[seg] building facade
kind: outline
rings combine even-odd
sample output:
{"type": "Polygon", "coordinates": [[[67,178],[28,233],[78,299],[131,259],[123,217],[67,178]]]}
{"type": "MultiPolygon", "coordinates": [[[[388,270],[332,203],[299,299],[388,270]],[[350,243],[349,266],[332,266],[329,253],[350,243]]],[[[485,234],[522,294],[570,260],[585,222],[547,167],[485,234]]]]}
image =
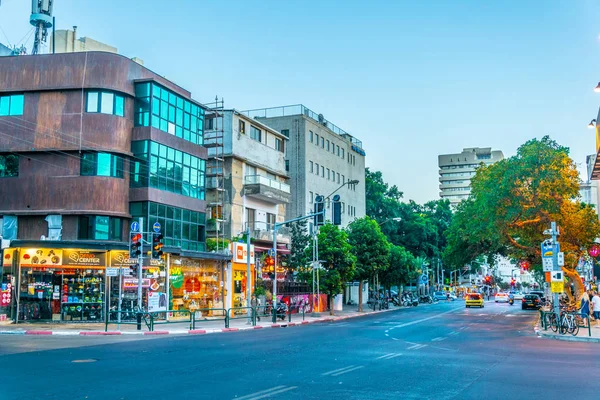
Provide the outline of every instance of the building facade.
{"type": "MultiPolygon", "coordinates": [[[[2,291],[11,291],[10,304],[0,304],[0,311],[17,320],[99,321],[107,310],[132,310],[137,307],[137,286],[143,287],[143,308],[153,311],[183,308],[223,307],[225,298],[223,256],[205,252],[206,209],[205,174],[208,151],[203,145],[205,108],[191,98],[191,93],[125,57],[104,51],[0,58],[0,188],[0,214],[4,249],[2,277],[2,291]],[[143,231],[150,233],[155,222],[160,223],[165,255],[160,261],[145,257],[142,283],[128,273],[135,260],[129,258],[128,245],[131,222],[143,218],[143,231]]],[[[144,238],[152,242],[149,233],[144,238]]]]}
{"type": "MultiPolygon", "coordinates": [[[[285,153],[289,139],[281,133],[233,109],[226,109],[211,113],[206,120],[205,145],[208,149],[207,182],[207,235],[212,238],[223,238],[229,240],[249,232],[252,240],[255,257],[258,263],[273,246],[273,224],[285,221],[285,210],[292,196],[285,167],[285,153]]],[[[278,255],[289,254],[290,237],[287,228],[283,227],[277,231],[278,255]]],[[[226,276],[242,280],[247,278],[247,264],[234,262],[227,267],[232,269],[226,276]]],[[[234,289],[232,302],[228,307],[239,307],[245,305],[247,293],[238,284],[234,289]]],[[[265,280],[269,280],[269,275],[265,273],[260,276],[265,280]]],[[[284,279],[284,274],[279,274],[278,279],[284,279]]],[[[258,272],[253,270],[252,275],[258,272]]]]}
{"type": "Polygon", "coordinates": [[[504,159],[503,152],[497,150],[493,151],[489,148],[465,148],[461,153],[438,155],[440,199],[449,199],[451,205],[456,206],[459,202],[468,198],[471,190],[470,181],[475,174],[476,170],[482,163],[488,165],[504,159]]]}
{"type": "Polygon", "coordinates": [[[244,111],[246,115],[280,132],[289,138],[286,155],[286,168],[290,178],[289,182],[293,196],[286,213],[288,219],[295,218],[313,212],[315,198],[320,195],[326,197],[326,220],[331,220],[331,194],[340,194],[342,206],[342,226],[347,226],[353,219],[365,216],[365,154],[361,141],[303,105],[290,106],[244,111]],[[354,184],[347,183],[355,180],[359,182],[354,184]]]}

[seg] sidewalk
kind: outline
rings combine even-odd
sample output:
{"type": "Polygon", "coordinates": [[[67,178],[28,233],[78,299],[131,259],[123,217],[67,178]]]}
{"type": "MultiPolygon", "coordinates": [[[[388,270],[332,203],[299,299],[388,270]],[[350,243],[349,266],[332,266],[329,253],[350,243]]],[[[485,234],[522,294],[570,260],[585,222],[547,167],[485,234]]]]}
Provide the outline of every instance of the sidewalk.
{"type": "MultiPolygon", "coordinates": [[[[69,335],[82,336],[91,335],[172,335],[205,334],[228,332],[268,328],[283,328],[314,323],[336,321],[398,310],[405,308],[392,306],[387,310],[373,311],[364,306],[362,312],[358,313],[358,306],[344,306],[343,311],[336,311],[334,316],[330,316],[328,312],[320,313],[320,317],[313,317],[308,313],[303,318],[302,314],[292,314],[291,323],[286,316],[285,321],[278,319],[277,323],[273,324],[270,317],[261,316],[255,327],[247,323],[247,318],[235,319],[230,320],[229,328],[225,327],[224,319],[195,321],[195,329],[191,329],[189,320],[179,322],[155,323],[154,331],[150,332],[144,322],[142,322],[142,330],[138,331],[135,323],[125,324],[109,323],[107,332],[105,332],[105,323],[34,323],[0,324],[0,335],[6,334],[11,335],[69,335]]],[[[420,306],[428,306],[424,304],[420,306]]]]}
{"type": "Polygon", "coordinates": [[[597,326],[596,321],[591,321],[591,336],[589,336],[589,331],[587,327],[580,327],[577,337],[568,333],[563,335],[556,332],[556,333],[549,329],[545,330],[541,327],[539,319],[535,326],[534,326],[534,330],[539,337],[551,338],[551,339],[567,341],[582,342],[600,343],[600,328],[595,327],[597,326]]]}

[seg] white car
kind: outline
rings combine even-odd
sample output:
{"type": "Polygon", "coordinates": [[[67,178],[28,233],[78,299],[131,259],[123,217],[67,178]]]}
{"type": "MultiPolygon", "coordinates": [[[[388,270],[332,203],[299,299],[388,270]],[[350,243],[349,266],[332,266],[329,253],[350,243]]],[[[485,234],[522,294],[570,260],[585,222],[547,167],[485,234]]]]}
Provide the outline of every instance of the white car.
{"type": "Polygon", "coordinates": [[[509,295],[506,293],[497,293],[495,296],[494,300],[496,303],[501,302],[509,302],[509,295]]]}
{"type": "Polygon", "coordinates": [[[522,300],[524,295],[520,292],[511,292],[511,293],[513,296],[514,300],[522,300]]]}

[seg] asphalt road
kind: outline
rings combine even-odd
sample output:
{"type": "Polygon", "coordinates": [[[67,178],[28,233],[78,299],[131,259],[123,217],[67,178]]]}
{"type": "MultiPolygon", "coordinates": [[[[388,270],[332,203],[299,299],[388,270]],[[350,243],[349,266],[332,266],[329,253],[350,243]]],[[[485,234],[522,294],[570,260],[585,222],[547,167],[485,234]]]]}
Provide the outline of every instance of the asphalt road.
{"type": "Polygon", "coordinates": [[[439,399],[549,399],[573,397],[597,399],[600,379],[600,345],[557,341],[535,337],[532,328],[537,313],[504,304],[487,303],[484,309],[465,309],[463,303],[457,301],[407,309],[333,323],[198,336],[185,336],[137,339],[120,337],[50,337],[4,336],[0,338],[0,399],[210,399],[439,399]]]}

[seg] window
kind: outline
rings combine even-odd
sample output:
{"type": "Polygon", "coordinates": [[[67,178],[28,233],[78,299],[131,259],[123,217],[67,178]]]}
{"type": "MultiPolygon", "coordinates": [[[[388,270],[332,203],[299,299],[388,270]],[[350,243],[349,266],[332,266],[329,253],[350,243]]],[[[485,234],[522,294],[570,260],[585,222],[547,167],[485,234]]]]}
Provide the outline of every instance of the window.
{"type": "Polygon", "coordinates": [[[325,148],[325,144],[324,137],[321,137],[321,147],[324,148],[325,148]]]}
{"type": "Polygon", "coordinates": [[[337,183],[340,184],[340,173],[337,173],[337,183]]]}
{"type": "Polygon", "coordinates": [[[240,134],[244,134],[246,133],[245,122],[246,121],[240,120],[239,121],[239,132],[240,134]]]}
{"type": "Polygon", "coordinates": [[[289,129],[282,129],[281,131],[282,135],[283,135],[289,138],[289,129]]]}
{"type": "Polygon", "coordinates": [[[309,203],[313,204],[312,203],[314,202],[314,198],[313,193],[311,190],[309,193],[309,203]]]}
{"type": "Polygon", "coordinates": [[[313,168],[314,166],[313,161],[309,161],[309,169],[312,174],[314,172],[313,168]]]}
{"type": "Polygon", "coordinates": [[[123,157],[108,153],[86,152],[82,154],[80,161],[80,174],[83,176],[101,176],[123,178],[124,176],[124,161],[123,157]]]}
{"type": "Polygon", "coordinates": [[[93,113],[97,113],[110,114],[120,116],[124,116],[124,97],[111,92],[97,91],[87,91],[87,97],[86,112],[93,113]]]}
{"type": "Polygon", "coordinates": [[[315,171],[318,176],[319,174],[319,164],[317,163],[315,163],[316,169],[316,171],[315,171]]]}
{"type": "Polygon", "coordinates": [[[283,140],[279,138],[275,138],[275,149],[281,152],[283,152],[283,140]]]}
{"type": "Polygon", "coordinates": [[[246,175],[244,176],[252,176],[257,175],[257,170],[255,166],[250,165],[246,165],[246,175]]]}
{"type": "Polygon", "coordinates": [[[336,174],[334,170],[331,170],[331,181],[332,179],[335,183],[336,179],[336,174]]]}
{"type": "Polygon", "coordinates": [[[289,172],[290,168],[290,165],[289,160],[285,160],[285,166],[286,172],[289,172]]]}
{"type": "Polygon", "coordinates": [[[18,155],[12,154],[5,154],[0,156],[0,177],[17,177],[19,170],[19,160],[18,155]]]}
{"type": "Polygon", "coordinates": [[[339,158],[340,154],[340,148],[337,144],[336,146],[337,150],[337,155],[339,158]]]}
{"type": "Polygon", "coordinates": [[[247,226],[251,227],[250,228],[250,229],[254,229],[255,221],[255,217],[256,211],[255,209],[247,208],[246,209],[246,218],[247,226]]]}
{"type": "Polygon", "coordinates": [[[345,158],[345,152],[344,148],[341,148],[341,158],[345,158]]]}
{"type": "MultiPolygon", "coordinates": [[[[144,217],[147,231],[151,231],[153,222],[158,221],[162,228],[161,232],[164,236],[163,243],[167,246],[172,246],[179,247],[185,250],[200,251],[205,251],[205,225],[206,215],[203,213],[181,208],[150,202],[132,202],[130,205],[130,213],[135,221],[139,217],[144,217]]],[[[152,240],[149,237],[145,240],[152,240]]]]}
{"type": "Polygon", "coordinates": [[[266,213],[266,220],[268,225],[267,229],[271,229],[272,227],[276,222],[276,215],[271,213],[266,213]]]}
{"type": "Polygon", "coordinates": [[[79,219],[78,240],[103,240],[122,241],[122,220],[118,218],[106,216],[80,216],[79,219]]]}
{"type": "Polygon", "coordinates": [[[315,134],[316,140],[315,144],[317,145],[315,146],[319,146],[319,135],[317,134],[315,134]]]}
{"type": "Polygon", "coordinates": [[[327,168],[327,179],[329,180],[331,179],[330,170],[331,169],[327,168]]]}
{"type": "Polygon", "coordinates": [[[342,182],[340,183],[345,184],[345,179],[344,175],[341,175],[341,178],[342,182]]]}
{"type": "Polygon", "coordinates": [[[309,139],[311,143],[313,143],[314,137],[313,138],[314,134],[313,131],[309,131],[309,139]]]}
{"type": "Polygon", "coordinates": [[[330,142],[328,139],[326,142],[326,147],[327,151],[330,151],[330,142]]]}
{"type": "Polygon", "coordinates": [[[261,142],[261,130],[251,125],[250,130],[250,137],[255,140],[259,142],[261,142]]]}
{"type": "Polygon", "coordinates": [[[6,95],[0,96],[0,116],[14,116],[23,115],[24,101],[24,94],[19,94],[17,95],[6,95]]]}
{"type": "Polygon", "coordinates": [[[192,143],[203,145],[204,119],[205,112],[203,108],[165,88],[153,82],[136,83],[135,90],[136,97],[135,108],[135,126],[152,126],[153,128],[162,130],[192,143]]]}
{"type": "Polygon", "coordinates": [[[325,177],[325,171],[324,166],[321,166],[321,176],[324,177],[325,177]]]}
{"type": "Polygon", "coordinates": [[[130,183],[132,187],[151,187],[202,200],[205,200],[205,181],[206,161],[191,155],[161,144],[150,141],[134,141],[132,145],[132,152],[136,160],[132,162],[130,183]]]}

